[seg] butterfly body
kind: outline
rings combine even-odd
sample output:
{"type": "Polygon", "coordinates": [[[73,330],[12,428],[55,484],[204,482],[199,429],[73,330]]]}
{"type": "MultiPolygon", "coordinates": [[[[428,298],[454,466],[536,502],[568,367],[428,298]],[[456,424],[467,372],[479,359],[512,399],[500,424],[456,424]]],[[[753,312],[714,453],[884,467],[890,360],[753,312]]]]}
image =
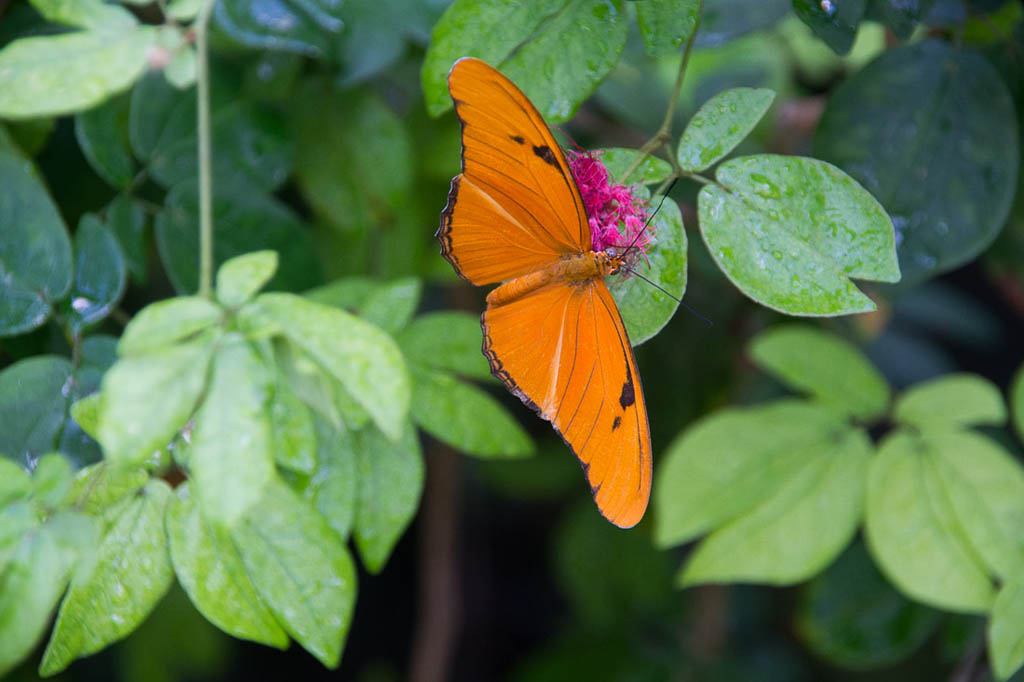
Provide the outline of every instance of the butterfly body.
{"type": "Polygon", "coordinates": [[[552,425],[579,459],[601,514],[620,527],[632,527],[642,518],[648,502],[651,483],[651,447],[647,415],[632,349],[623,322],[604,279],[624,266],[624,256],[613,248],[595,251],[585,206],[568,164],[539,113],[515,85],[495,69],[475,58],[457,60],[449,75],[449,87],[462,128],[462,173],[454,178],[437,234],[442,254],[460,276],[477,285],[500,284],[489,294],[481,322],[484,352],[493,373],[507,388],[552,425]]]}

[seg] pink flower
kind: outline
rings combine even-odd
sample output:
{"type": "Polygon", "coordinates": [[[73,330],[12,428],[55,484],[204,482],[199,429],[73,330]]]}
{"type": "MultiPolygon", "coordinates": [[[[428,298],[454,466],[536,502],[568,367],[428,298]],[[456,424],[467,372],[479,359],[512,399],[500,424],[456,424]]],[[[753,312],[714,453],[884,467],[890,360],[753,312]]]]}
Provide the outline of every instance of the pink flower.
{"type": "Polygon", "coordinates": [[[627,264],[635,263],[640,253],[646,258],[653,234],[653,225],[645,228],[647,202],[635,196],[632,188],[613,183],[607,169],[601,160],[601,152],[576,152],[568,149],[567,156],[569,165],[581,193],[591,231],[593,251],[603,251],[611,247],[624,248],[630,246],[636,238],[635,248],[627,253],[627,264]]]}

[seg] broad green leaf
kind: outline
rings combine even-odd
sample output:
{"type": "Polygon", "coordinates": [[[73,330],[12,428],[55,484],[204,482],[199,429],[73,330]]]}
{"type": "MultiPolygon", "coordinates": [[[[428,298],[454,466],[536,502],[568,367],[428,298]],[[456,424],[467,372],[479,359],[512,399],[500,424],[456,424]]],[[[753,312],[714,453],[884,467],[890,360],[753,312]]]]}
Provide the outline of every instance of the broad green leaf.
{"type": "Polygon", "coordinates": [[[1024,439],[1024,365],[1018,370],[1010,389],[1011,420],[1017,432],[1019,438],[1024,439]]]}
{"type": "Polygon", "coordinates": [[[703,171],[721,160],[746,138],[769,109],[776,94],[770,89],[733,88],[719,93],[703,104],[688,124],[681,137],[677,153],[677,159],[682,170],[693,172],[703,171]]]}
{"type": "Polygon", "coordinates": [[[24,333],[42,325],[51,314],[51,304],[65,296],[71,285],[71,243],[61,217],[35,172],[32,163],[0,149],[0,184],[5,188],[0,194],[0,245],[0,268],[5,273],[0,286],[0,337],[24,333]]]}
{"type": "Polygon", "coordinates": [[[234,527],[253,505],[260,502],[264,489],[275,476],[273,447],[274,439],[269,411],[270,389],[269,371],[251,345],[234,334],[225,338],[214,356],[210,382],[201,405],[196,412],[191,436],[190,459],[190,479],[194,488],[195,499],[204,517],[213,523],[234,527]]]}
{"type": "Polygon", "coordinates": [[[107,458],[117,463],[137,464],[168,444],[191,416],[206,386],[208,366],[214,349],[212,339],[205,337],[190,342],[158,349],[148,353],[121,358],[104,376],[98,437],[107,458]]]}
{"type": "Polygon", "coordinates": [[[129,106],[130,98],[126,95],[112,98],[95,107],[75,115],[75,133],[80,148],[93,170],[104,180],[116,189],[124,189],[131,183],[136,171],[136,164],[131,152],[128,131],[129,106]]]}
{"type": "Polygon", "coordinates": [[[309,408],[296,396],[287,383],[279,381],[275,389],[273,399],[269,406],[269,412],[273,435],[272,448],[274,459],[279,466],[307,474],[311,474],[318,469],[317,452],[317,437],[314,425],[314,418],[309,408]]]}
{"type": "Polygon", "coordinates": [[[771,308],[793,315],[837,315],[874,310],[876,305],[853,285],[851,278],[891,282],[899,280],[892,223],[878,202],[851,178],[834,166],[811,158],[761,155],[733,159],[719,166],[716,173],[721,185],[707,185],[699,192],[698,205],[702,235],[715,262],[744,294],[771,308]]]}
{"type": "Polygon", "coordinates": [[[1006,680],[1018,670],[1024,662],[1024,584],[1018,574],[1002,586],[994,602],[988,626],[988,645],[989,659],[997,679],[1006,680]]]}
{"type": "Polygon", "coordinates": [[[21,38],[0,49],[0,118],[29,118],[48,115],[59,115],[88,109],[110,96],[127,88],[142,75],[146,67],[149,49],[154,45],[157,33],[153,26],[124,27],[116,31],[86,31],[21,38]]]}
{"type": "MultiPolygon", "coordinates": [[[[280,339],[274,342],[275,363],[280,371],[282,379],[288,382],[290,389],[307,405],[336,428],[342,428],[346,422],[338,404],[335,388],[338,384],[331,379],[329,372],[302,350],[286,340],[280,339]]],[[[240,315],[241,322],[248,319],[249,309],[243,308],[240,315]]],[[[277,324],[270,321],[272,332],[277,333],[277,324]]]]}
{"type": "Polygon", "coordinates": [[[263,294],[254,301],[265,315],[278,324],[280,330],[293,344],[307,353],[339,381],[350,396],[371,415],[382,431],[395,441],[400,437],[403,423],[408,412],[411,389],[401,352],[389,336],[378,328],[343,311],[311,302],[297,296],[286,294],[263,294]]]}
{"type": "Polygon", "coordinates": [[[382,282],[374,278],[362,276],[351,276],[339,278],[323,285],[311,289],[303,294],[306,298],[315,302],[342,308],[350,312],[358,312],[369,298],[384,286],[382,282]]]}
{"type": "Polygon", "coordinates": [[[317,442],[317,470],[300,488],[301,493],[327,521],[343,543],[347,541],[352,528],[355,516],[358,481],[352,431],[335,428],[322,419],[314,417],[314,424],[317,442]]]}
{"type": "Polygon", "coordinates": [[[865,481],[872,452],[871,443],[864,431],[847,428],[834,431],[821,445],[819,451],[802,463],[779,487],[773,494],[748,512],[710,534],[693,553],[679,577],[680,586],[710,582],[741,581],[786,585],[805,580],[819,572],[833,560],[852,539],[861,519],[865,481]]]}
{"type": "Polygon", "coordinates": [[[106,208],[105,222],[117,239],[129,272],[136,283],[142,284],[146,282],[148,257],[145,232],[148,221],[146,214],[140,203],[127,194],[118,194],[106,208]]]}
{"type": "Polygon", "coordinates": [[[998,74],[983,57],[941,41],[929,40],[887,51],[841,85],[831,97],[817,129],[814,154],[847,170],[871,192],[891,215],[895,229],[904,284],[913,284],[969,261],[986,248],[1003,227],[1015,193],[1019,159],[1017,120],[1010,94],[998,74]]]}
{"type": "Polygon", "coordinates": [[[924,19],[935,0],[868,0],[867,13],[867,18],[880,21],[892,29],[898,38],[902,40],[909,38],[915,26],[919,20],[924,19]]]}
{"type": "Polygon", "coordinates": [[[556,123],[567,120],[616,64],[625,44],[628,23],[623,3],[618,0],[547,0],[522,6],[500,0],[456,0],[435,25],[432,41],[424,62],[421,76],[429,112],[436,117],[451,106],[446,86],[447,73],[456,58],[469,55],[478,57],[497,67],[523,90],[546,120],[556,123]]]}
{"type": "Polygon", "coordinates": [[[479,316],[459,311],[442,311],[428,313],[415,318],[398,334],[397,339],[403,353],[408,360],[422,366],[449,371],[465,377],[488,380],[492,378],[488,362],[482,352],[482,334],[479,316]]]}
{"type": "Polygon", "coordinates": [[[273,276],[278,266],[278,254],[273,251],[257,251],[232,258],[224,263],[218,270],[216,280],[217,300],[226,307],[237,307],[251,299],[273,276]]]}
{"type": "Polygon", "coordinates": [[[138,492],[149,481],[149,475],[144,468],[123,467],[105,461],[80,469],[75,475],[69,499],[83,514],[100,515],[109,507],[129,496],[138,492]]]}
{"type": "Polygon", "coordinates": [[[904,599],[881,575],[861,542],[855,543],[803,590],[795,619],[796,632],[801,640],[813,653],[831,663],[845,669],[864,670],[891,666],[905,658],[929,638],[941,621],[939,612],[904,599]]]}
{"type": "Polygon", "coordinates": [[[270,609],[282,627],[306,649],[325,665],[332,668],[338,665],[344,638],[350,625],[356,590],[356,575],[353,563],[346,549],[323,517],[282,483],[275,481],[265,489],[264,497],[231,533],[246,570],[264,604],[270,609]]]}
{"type": "Polygon", "coordinates": [[[72,487],[72,472],[69,460],[57,453],[50,453],[40,458],[33,473],[32,479],[34,496],[37,502],[46,509],[58,508],[67,499],[72,487]]]}
{"type": "Polygon", "coordinates": [[[616,182],[632,184],[638,183],[645,184],[652,184],[662,182],[672,175],[672,166],[667,162],[660,158],[652,156],[646,156],[633,173],[627,178],[623,178],[623,174],[631,167],[640,156],[639,150],[624,148],[604,148],[598,151],[601,161],[607,169],[610,175],[616,182]]]}
{"type": "Polygon", "coordinates": [[[33,490],[31,478],[23,467],[8,459],[0,458],[0,509],[17,500],[27,498],[33,490]]]}
{"type": "Polygon", "coordinates": [[[185,296],[158,301],[147,306],[134,316],[125,329],[118,343],[118,353],[123,356],[138,356],[171,346],[195,336],[213,326],[221,320],[224,314],[221,308],[208,300],[195,296],[185,296]]]}
{"type": "Polygon", "coordinates": [[[391,334],[395,334],[406,325],[418,306],[422,292],[422,282],[418,278],[410,277],[387,283],[368,297],[360,307],[359,316],[391,334]]]}
{"type": "Polygon", "coordinates": [[[61,605],[53,632],[40,665],[40,675],[49,676],[66,668],[74,659],[94,653],[123,638],[139,626],[171,585],[173,576],[164,529],[164,511],[172,492],[163,481],[153,480],[148,483],[141,494],[133,499],[123,508],[96,548],[94,558],[78,563],[68,591],[61,605]]]}
{"type": "Polygon", "coordinates": [[[445,372],[412,366],[413,382],[413,396],[411,406],[411,417],[414,423],[436,438],[468,454],[484,457],[517,457],[533,454],[534,448],[532,441],[516,420],[490,395],[471,385],[460,381],[445,372]]]}
{"type": "Polygon", "coordinates": [[[847,54],[853,45],[860,22],[863,17],[868,0],[846,0],[839,2],[822,3],[818,0],[793,0],[793,8],[797,16],[814,31],[815,35],[823,40],[837,54],[847,54]]]}
{"type": "Polygon", "coordinates": [[[122,7],[99,0],[30,0],[31,4],[47,21],[109,33],[116,33],[134,28],[138,23],[134,16],[122,7]]]}
{"type": "Polygon", "coordinates": [[[697,21],[703,4],[701,0],[646,0],[636,4],[638,24],[643,38],[647,54],[652,57],[661,57],[680,52],[697,28],[697,21]]]}
{"type": "Polygon", "coordinates": [[[5,566],[18,547],[24,536],[39,526],[39,513],[32,501],[26,499],[8,503],[5,507],[0,507],[0,571],[5,566]]]}
{"type": "MultiPolygon", "coordinates": [[[[310,234],[298,216],[282,202],[243,183],[222,179],[215,184],[214,197],[214,265],[219,266],[232,257],[262,249],[275,250],[279,256],[279,268],[267,286],[272,289],[305,290],[320,279],[318,262],[310,234]]],[[[199,277],[198,234],[198,189],[195,181],[186,181],[171,188],[165,200],[165,208],[157,215],[154,230],[161,259],[176,290],[181,293],[192,293],[197,290],[199,277]]]]}
{"type": "Polygon", "coordinates": [[[70,325],[75,334],[79,334],[83,328],[95,324],[108,316],[124,293],[127,277],[125,262],[116,238],[107,226],[92,214],[84,214],[78,225],[74,240],[74,280],[68,304],[70,325]]]}
{"type": "Polygon", "coordinates": [[[922,449],[921,441],[904,432],[897,432],[884,440],[871,466],[867,489],[865,530],[870,550],[883,573],[904,594],[914,599],[939,608],[961,612],[984,612],[990,608],[994,595],[993,587],[980,560],[968,543],[963,529],[958,522],[934,465],[922,449]]]}
{"type": "Polygon", "coordinates": [[[358,476],[358,495],[354,523],[355,542],[364,565],[372,574],[380,571],[417,510],[423,487],[424,467],[418,436],[412,425],[407,423],[399,442],[390,442],[371,424],[353,435],[358,476]]]}
{"type": "Polygon", "coordinates": [[[165,522],[171,558],[176,575],[194,605],[204,616],[222,630],[233,636],[284,649],[288,644],[288,638],[261,600],[247,574],[237,550],[228,534],[203,518],[198,506],[190,494],[189,483],[178,487],[168,506],[165,522]]]}
{"type": "Polygon", "coordinates": [[[65,357],[42,355],[18,361],[0,371],[0,453],[24,465],[34,461],[37,457],[55,450],[68,407],[69,399],[67,391],[70,387],[72,365],[65,357]]]}
{"type": "Polygon", "coordinates": [[[754,362],[792,388],[809,394],[827,404],[835,406],[859,419],[872,419],[881,416],[887,408],[890,400],[890,391],[885,379],[858,348],[841,338],[806,325],[786,324],[768,329],[757,336],[751,343],[748,351],[754,362]]]}
{"type": "MultiPolygon", "coordinates": [[[[645,257],[639,258],[633,268],[677,299],[681,299],[685,292],[687,280],[687,239],[678,205],[671,199],[666,198],[659,211],[650,223],[652,244],[645,257]]],[[[616,278],[606,280],[624,322],[631,344],[636,346],[653,337],[668,323],[680,303],[649,283],[627,272],[623,272],[616,278]]]]}
{"type": "Polygon", "coordinates": [[[143,77],[131,91],[129,115],[129,139],[134,155],[145,162],[157,157],[163,149],[193,133],[196,125],[196,97],[188,97],[172,88],[160,73],[153,72],[143,77]]]}
{"type": "Polygon", "coordinates": [[[999,389],[988,380],[977,375],[963,374],[948,374],[933,380],[915,385],[903,393],[894,403],[893,418],[900,423],[921,428],[931,427],[946,428],[954,426],[1001,425],[1006,421],[1006,407],[999,389]]]}
{"type": "Polygon", "coordinates": [[[19,662],[30,654],[50,623],[51,615],[66,587],[75,556],[62,550],[50,532],[43,526],[24,536],[5,568],[0,561],[0,675],[4,675],[19,662]]]}
{"type": "Polygon", "coordinates": [[[334,45],[343,24],[339,15],[342,4],[331,0],[280,0],[269,6],[253,3],[247,0],[223,0],[214,7],[214,19],[218,27],[234,40],[247,46],[289,51],[315,57],[329,57],[335,52],[334,45]]]}

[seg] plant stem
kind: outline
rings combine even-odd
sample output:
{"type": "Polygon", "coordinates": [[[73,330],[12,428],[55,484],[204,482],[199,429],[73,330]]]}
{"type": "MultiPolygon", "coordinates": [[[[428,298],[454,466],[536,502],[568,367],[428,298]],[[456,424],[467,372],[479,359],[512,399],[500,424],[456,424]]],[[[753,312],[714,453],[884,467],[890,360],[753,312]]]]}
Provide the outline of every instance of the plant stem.
{"type": "Polygon", "coordinates": [[[213,298],[213,240],[211,142],[209,100],[208,37],[208,28],[209,18],[216,0],[205,0],[194,24],[197,55],[197,83],[199,194],[199,224],[200,266],[199,295],[205,298],[213,298]]]}
{"type": "MultiPolygon", "coordinates": [[[[681,88],[693,45],[700,26],[700,21],[703,8],[703,0],[698,0],[698,8],[694,27],[687,41],[680,66],[672,92],[670,96],[667,111],[659,130],[640,149],[640,155],[622,176],[621,182],[625,183],[630,175],[636,170],[651,153],[663,146],[667,145],[671,138],[671,125],[674,117],[681,88]]],[[[669,158],[678,175],[679,171],[675,155],[670,153],[669,158]]]]}

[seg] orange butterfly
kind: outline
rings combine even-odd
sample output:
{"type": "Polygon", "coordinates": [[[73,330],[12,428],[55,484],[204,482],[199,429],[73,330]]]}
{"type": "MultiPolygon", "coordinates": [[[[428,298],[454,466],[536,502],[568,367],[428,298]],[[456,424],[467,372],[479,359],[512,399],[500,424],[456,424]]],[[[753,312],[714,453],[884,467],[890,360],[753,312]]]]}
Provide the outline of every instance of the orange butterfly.
{"type": "Polygon", "coordinates": [[[626,260],[619,250],[593,251],[591,233],[580,192],[562,153],[536,108],[510,80],[479,59],[462,58],[453,65],[447,81],[462,128],[462,173],[454,178],[437,235],[443,254],[460,276],[477,285],[504,282],[487,295],[487,307],[482,316],[483,351],[495,376],[544,419],[550,421],[581,462],[601,513],[617,526],[632,527],[642,518],[649,500],[652,468],[651,445],[646,410],[632,349],[618,309],[602,277],[617,273],[626,260]]]}

